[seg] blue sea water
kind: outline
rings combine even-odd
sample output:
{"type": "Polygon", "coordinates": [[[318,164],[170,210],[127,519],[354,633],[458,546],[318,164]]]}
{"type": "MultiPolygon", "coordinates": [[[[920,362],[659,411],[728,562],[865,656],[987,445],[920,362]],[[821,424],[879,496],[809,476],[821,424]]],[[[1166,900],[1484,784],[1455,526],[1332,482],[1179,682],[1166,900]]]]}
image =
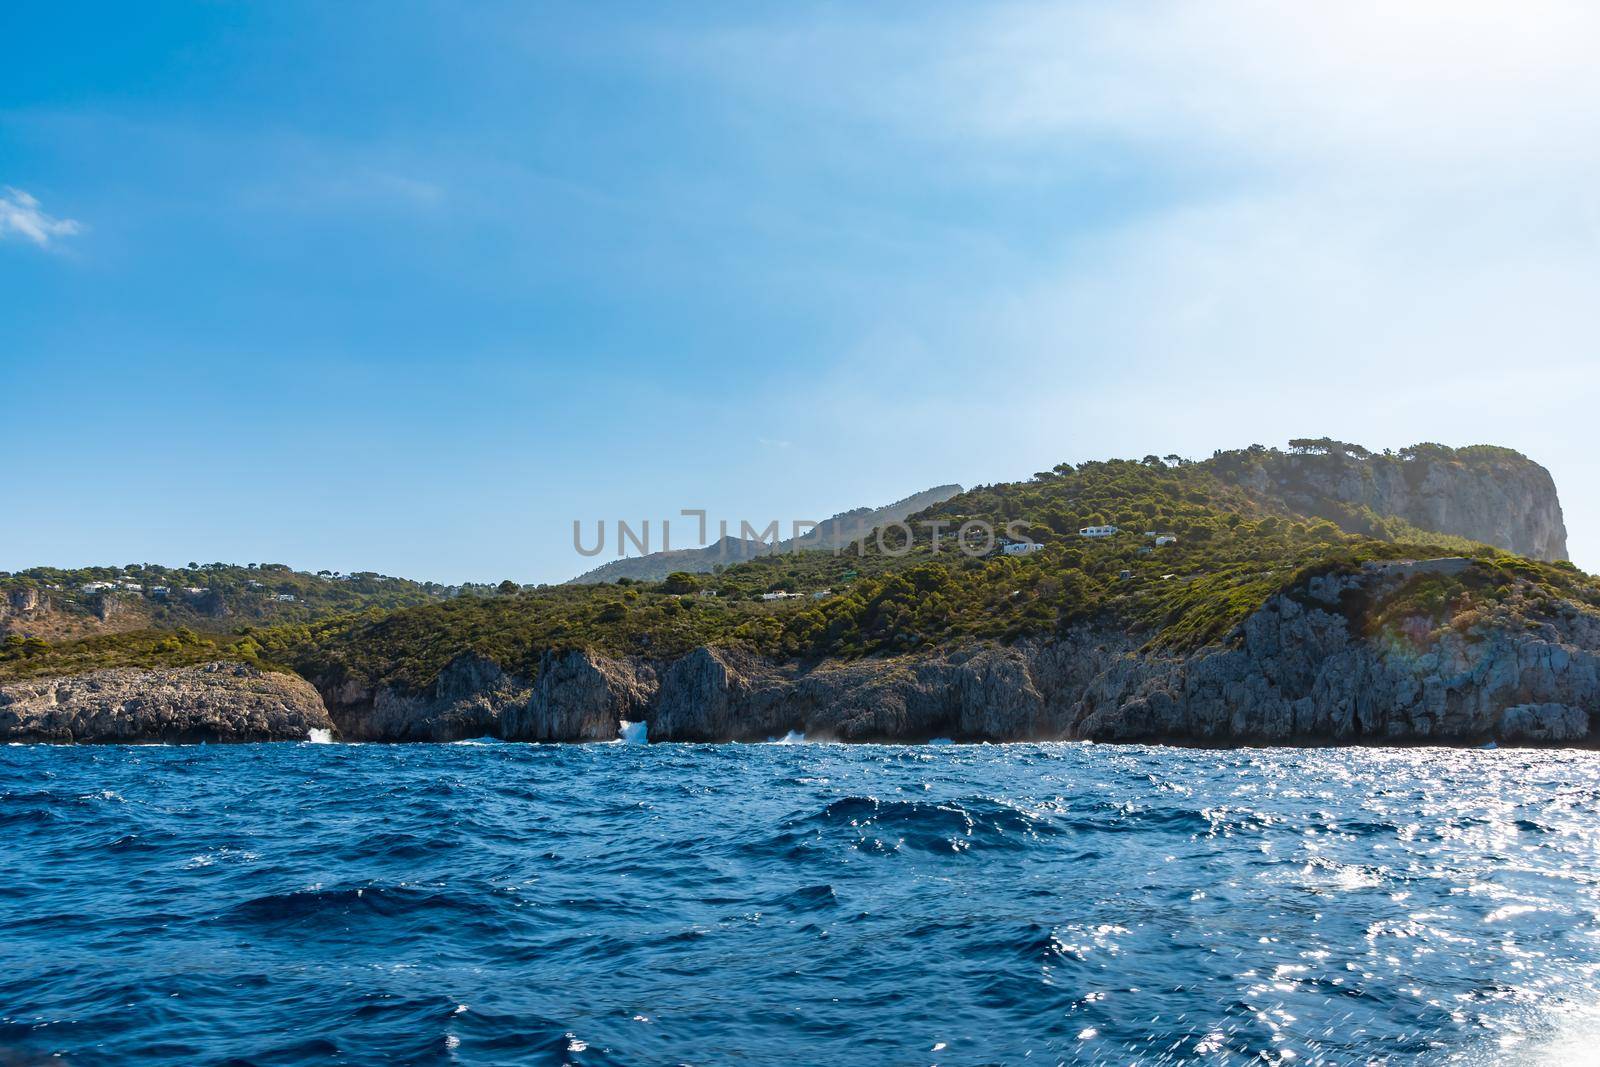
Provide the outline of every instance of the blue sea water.
{"type": "Polygon", "coordinates": [[[276,745],[193,747],[12,747],[0,749],[0,1063],[151,1064],[520,1064],[1579,1063],[1600,1051],[1600,755],[1570,752],[1402,750],[1182,750],[1088,746],[276,745]]]}

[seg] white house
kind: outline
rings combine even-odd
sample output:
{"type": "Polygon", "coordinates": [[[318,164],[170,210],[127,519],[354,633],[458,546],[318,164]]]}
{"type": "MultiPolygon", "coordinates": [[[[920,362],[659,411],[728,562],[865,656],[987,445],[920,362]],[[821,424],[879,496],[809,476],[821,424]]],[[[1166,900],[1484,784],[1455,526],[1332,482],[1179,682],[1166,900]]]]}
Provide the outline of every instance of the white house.
{"type": "Polygon", "coordinates": [[[297,597],[293,594],[281,593],[273,596],[272,599],[281,602],[294,602],[297,597]]]}
{"type": "Polygon", "coordinates": [[[115,588],[115,583],[103,581],[88,582],[81,586],[81,592],[88,594],[92,594],[115,588]]]}
{"type": "Polygon", "coordinates": [[[1021,556],[1028,555],[1043,549],[1044,545],[1037,542],[1014,542],[1005,544],[1001,548],[1002,553],[1009,556],[1021,556]]]}
{"type": "Polygon", "coordinates": [[[1159,547],[1174,544],[1178,541],[1177,537],[1173,535],[1160,535],[1155,538],[1155,545],[1159,547]]]}
{"type": "Polygon", "coordinates": [[[1086,538],[1103,538],[1113,536],[1119,532],[1119,528],[1114,525],[1085,526],[1079,530],[1079,536],[1086,538]]]}
{"type": "Polygon", "coordinates": [[[761,599],[764,601],[787,599],[802,596],[802,594],[783,591],[771,592],[761,594],[761,599]]]}

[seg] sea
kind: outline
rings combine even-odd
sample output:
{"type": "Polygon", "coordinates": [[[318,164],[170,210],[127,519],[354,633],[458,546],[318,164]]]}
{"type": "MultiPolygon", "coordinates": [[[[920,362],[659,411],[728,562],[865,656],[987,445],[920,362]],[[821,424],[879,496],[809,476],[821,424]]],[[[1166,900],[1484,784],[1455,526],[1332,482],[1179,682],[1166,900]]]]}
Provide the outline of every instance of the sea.
{"type": "Polygon", "coordinates": [[[850,746],[788,742],[747,745],[308,744],[0,747],[0,1065],[36,1064],[1575,1064],[1600,1060],[1600,754],[1574,751],[1383,749],[1203,750],[1082,744],[850,746]]]}

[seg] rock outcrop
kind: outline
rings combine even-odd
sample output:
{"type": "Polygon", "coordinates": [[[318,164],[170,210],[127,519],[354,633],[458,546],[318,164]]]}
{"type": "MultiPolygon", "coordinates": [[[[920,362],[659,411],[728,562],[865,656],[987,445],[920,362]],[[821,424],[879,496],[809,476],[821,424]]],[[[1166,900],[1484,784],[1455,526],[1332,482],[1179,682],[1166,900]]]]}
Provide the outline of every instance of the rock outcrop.
{"type": "Polygon", "coordinates": [[[537,681],[526,701],[508,707],[501,716],[501,736],[508,740],[531,741],[598,741],[618,739],[621,721],[641,721],[656,689],[654,670],[639,661],[610,659],[574,651],[559,655],[548,653],[541,659],[537,681]]]}
{"type": "Polygon", "coordinates": [[[439,673],[428,692],[414,693],[386,686],[370,690],[344,681],[321,686],[323,698],[342,739],[353,741],[430,741],[443,742],[485,736],[498,736],[503,709],[528,700],[529,685],[485,657],[465,653],[456,657],[439,673]]]}
{"type": "Polygon", "coordinates": [[[34,587],[20,587],[8,590],[4,602],[0,604],[0,609],[12,614],[21,615],[49,611],[51,606],[50,598],[39,589],[34,587]]]}
{"type": "Polygon", "coordinates": [[[298,677],[264,672],[241,664],[217,663],[181,669],[110,669],[76,676],[31,680],[0,686],[0,742],[235,742],[309,739],[311,730],[331,730],[333,725],[316,690],[298,677]]]}
{"type": "Polygon", "coordinates": [[[1126,667],[1099,675],[1081,696],[1069,723],[1070,736],[1109,741],[1172,741],[1203,744],[1376,743],[1478,744],[1483,742],[1592,744],[1600,742],[1600,626],[1592,615],[1579,614],[1557,623],[1487,626],[1468,634],[1448,632],[1434,640],[1418,637],[1427,627],[1418,624],[1371,637],[1353,634],[1342,607],[1346,593],[1405,577],[1390,565],[1312,587],[1305,598],[1278,595],[1243,623],[1235,645],[1183,658],[1129,657],[1126,667]]]}
{"type": "MultiPolygon", "coordinates": [[[[1330,503],[1368,509],[1380,516],[1396,516],[1420,528],[1462,537],[1534,559],[1549,561],[1567,559],[1566,527],[1554,480],[1547,469],[1513,450],[1483,446],[1459,450],[1420,445],[1396,454],[1372,454],[1358,447],[1335,443],[1332,452],[1315,454],[1267,452],[1249,458],[1236,472],[1241,484],[1260,497],[1277,497],[1298,513],[1326,518],[1359,529],[1340,508],[1329,508],[1330,503]]],[[[1221,458],[1215,462],[1224,474],[1237,466],[1221,458]]]]}
{"type": "Polygon", "coordinates": [[[617,739],[622,720],[640,721],[656,689],[653,669],[643,661],[610,659],[577,652],[548,653],[541,659],[534,680],[504,670],[492,660],[468,652],[457,657],[440,673],[426,692],[414,693],[384,686],[371,691],[343,681],[323,683],[322,692],[342,739],[381,741],[448,741],[487,736],[522,741],[600,741],[617,739]]]}

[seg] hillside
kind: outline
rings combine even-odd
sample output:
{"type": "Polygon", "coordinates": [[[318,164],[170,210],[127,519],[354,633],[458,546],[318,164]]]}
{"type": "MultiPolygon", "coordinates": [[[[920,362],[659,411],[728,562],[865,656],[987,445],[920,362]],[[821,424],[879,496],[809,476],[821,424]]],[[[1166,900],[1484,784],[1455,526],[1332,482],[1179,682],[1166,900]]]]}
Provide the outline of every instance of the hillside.
{"type": "MultiPolygon", "coordinates": [[[[614,582],[620,579],[648,582],[662,581],[673,572],[697,574],[710,573],[721,567],[775,553],[771,542],[727,535],[704,547],[657,552],[608,562],[573,579],[571,585],[614,582]]],[[[813,549],[830,549],[849,544],[882,524],[898,521],[961,492],[961,486],[951,484],[926,490],[879,508],[862,507],[833,515],[799,537],[786,539],[777,544],[776,553],[813,549]]]]}
{"type": "MultiPolygon", "coordinates": [[[[1048,733],[1142,736],[1119,711],[1143,685],[1165,693],[1156,704],[1177,717],[1154,731],[1181,734],[1193,725],[1180,709],[1246,704],[1282,727],[1290,682],[1304,693],[1308,737],[1349,730],[1360,701],[1348,670],[1388,681],[1402,705],[1424,693],[1427,664],[1446,650],[1464,665],[1442,693],[1461,689],[1476,711],[1436,709],[1462,737],[1494,730],[1484,684],[1532,699],[1587,699],[1587,642],[1600,644],[1600,584],[1568,563],[1528,559],[1463,535],[1422,529],[1410,517],[1378,513],[1370,502],[1437,500],[1440,486],[1458,486],[1452,517],[1494,516],[1483,502],[1518,492],[1532,464],[1499,450],[1409,450],[1395,457],[1354,457],[1302,447],[1288,454],[1262,448],[1219,453],[1204,462],[1110,460],[1058,467],[1025,481],[974,488],[929,505],[847,550],[764,555],[705,575],[676,574],[666,581],[560,586],[293,621],[246,622],[226,632],[144,630],[56,642],[9,643],[0,653],[0,679],[71,674],[95,668],[186,665],[221,659],[298,673],[319,687],[343,733],[376,738],[441,737],[500,731],[500,709],[546,701],[529,736],[563,740],[572,699],[595,711],[583,729],[639,714],[678,724],[685,738],[715,736],[758,690],[795,720],[857,737],[897,735],[879,700],[948,708],[937,682],[983,649],[1003,650],[1011,682],[982,681],[983,701],[1047,700],[1026,729],[1013,722],[967,731],[977,736],[1048,733]],[[1344,490],[1350,463],[1432,490],[1403,497],[1344,490]],[[678,708],[677,700],[735,707],[721,727],[678,708]],[[1233,679],[1215,694],[1171,695],[1208,671],[1233,679]],[[971,534],[982,525],[1027,540],[1010,548],[971,534]],[[862,726],[835,720],[861,702],[862,726]],[[817,685],[808,704],[793,688],[817,685]],[[692,695],[668,696],[672,678],[692,695]],[[874,697],[878,685],[910,687],[874,697]]],[[[1457,530],[1514,541],[1549,529],[1550,501],[1530,500],[1529,523],[1456,521],[1457,530]]]]}
{"type": "Polygon", "coordinates": [[[180,569],[151,564],[63,569],[42,567],[0,576],[0,638],[10,636],[58,641],[104,634],[144,630],[174,631],[181,627],[202,631],[227,631],[244,624],[265,625],[311,621],[371,609],[387,610],[422,604],[455,595],[460,590],[371,573],[346,574],[297,572],[282,564],[237,565],[196,563],[180,569]]]}

